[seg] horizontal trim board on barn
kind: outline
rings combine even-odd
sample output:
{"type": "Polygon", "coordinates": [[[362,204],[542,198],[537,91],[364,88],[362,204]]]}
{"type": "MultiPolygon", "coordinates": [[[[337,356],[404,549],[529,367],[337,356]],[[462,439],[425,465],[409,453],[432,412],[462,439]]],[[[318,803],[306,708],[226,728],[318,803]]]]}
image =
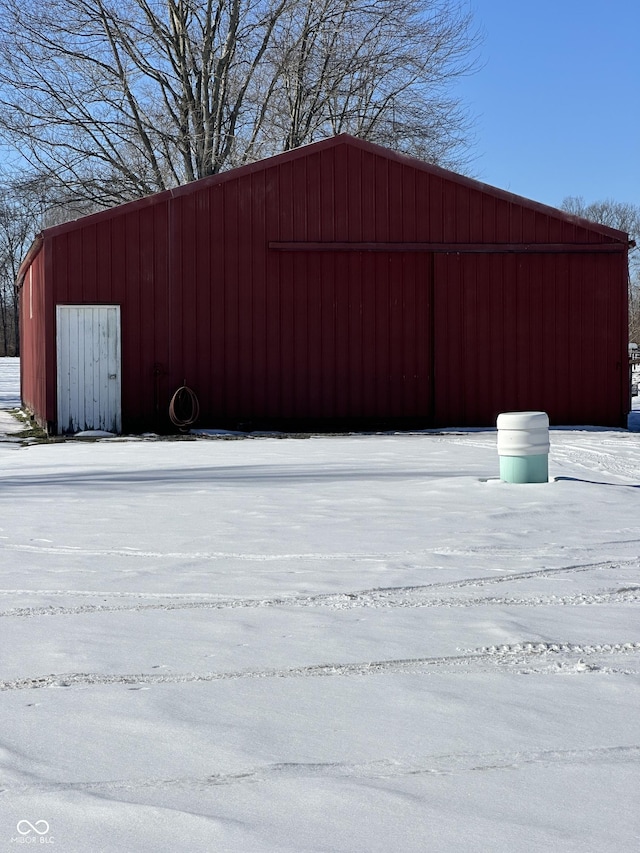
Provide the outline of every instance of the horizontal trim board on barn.
{"type": "Polygon", "coordinates": [[[552,423],[587,423],[624,426],[630,400],[626,371],[628,234],[584,220],[344,134],[43,231],[19,271],[33,286],[20,288],[24,401],[53,432],[88,423],[84,413],[70,415],[68,403],[58,396],[58,343],[56,339],[56,306],[120,306],[121,428],[130,432],[170,432],[169,402],[184,383],[198,395],[202,427],[314,429],[492,426],[498,412],[522,408],[548,411],[552,423]]]}
{"type": "Polygon", "coordinates": [[[270,249],[277,251],[364,252],[398,252],[448,254],[553,254],[578,253],[582,254],[623,253],[629,249],[623,244],[608,243],[600,244],[568,243],[537,243],[523,244],[501,243],[474,244],[462,243],[457,244],[390,242],[311,242],[273,241],[268,244],[270,249]]]}

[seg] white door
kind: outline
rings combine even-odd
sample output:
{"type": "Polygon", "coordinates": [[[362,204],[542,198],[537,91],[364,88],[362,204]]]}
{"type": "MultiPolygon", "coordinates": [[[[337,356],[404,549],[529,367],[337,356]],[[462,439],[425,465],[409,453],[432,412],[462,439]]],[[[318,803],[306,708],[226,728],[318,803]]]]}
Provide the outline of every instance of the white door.
{"type": "Polygon", "coordinates": [[[58,433],[73,433],[84,430],[103,430],[116,433],[121,433],[121,370],[120,305],[58,305],[57,310],[57,415],[58,433]]]}

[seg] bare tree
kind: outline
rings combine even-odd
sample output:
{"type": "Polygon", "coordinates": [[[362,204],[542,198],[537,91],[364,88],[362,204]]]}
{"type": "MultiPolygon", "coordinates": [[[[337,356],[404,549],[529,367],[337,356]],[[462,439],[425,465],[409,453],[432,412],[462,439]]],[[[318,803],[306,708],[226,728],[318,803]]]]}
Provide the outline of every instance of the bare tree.
{"type": "Polygon", "coordinates": [[[587,204],[582,197],[570,197],[565,198],[560,206],[562,210],[592,221],[626,232],[633,242],[629,254],[629,340],[640,344],[640,246],[640,206],[608,199],[587,204]]]}
{"type": "Polygon", "coordinates": [[[395,146],[447,165],[460,162],[466,142],[467,118],[459,102],[450,93],[451,82],[472,70],[478,44],[466,0],[38,0],[0,0],[0,134],[20,151],[35,173],[62,187],[69,202],[80,201],[104,206],[175,186],[317,138],[344,131],[395,146]]]}
{"type": "Polygon", "coordinates": [[[6,186],[0,189],[0,354],[6,356],[19,355],[18,295],[15,286],[19,266],[31,243],[41,220],[43,204],[43,198],[20,186],[6,186]]]}
{"type": "MultiPolygon", "coordinates": [[[[634,242],[640,242],[640,206],[625,202],[620,202],[609,199],[588,203],[581,197],[568,196],[561,202],[561,209],[565,211],[597,223],[605,225],[628,233],[634,242]]],[[[630,255],[632,259],[637,257],[637,250],[635,247],[630,255]]]]}
{"type": "Polygon", "coordinates": [[[478,40],[469,10],[457,2],[424,3],[419,0],[301,0],[284,12],[270,54],[273,75],[269,97],[263,98],[267,119],[265,131],[280,133],[279,145],[286,149],[326,136],[346,132],[451,166],[462,163],[469,124],[460,102],[449,92],[453,80],[474,70],[478,40]]]}

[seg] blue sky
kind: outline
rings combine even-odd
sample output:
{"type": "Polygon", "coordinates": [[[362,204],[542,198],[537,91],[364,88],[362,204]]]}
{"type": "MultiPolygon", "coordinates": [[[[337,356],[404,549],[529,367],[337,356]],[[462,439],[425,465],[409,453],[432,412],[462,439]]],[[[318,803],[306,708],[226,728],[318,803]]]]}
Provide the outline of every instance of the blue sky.
{"type": "Polygon", "coordinates": [[[469,167],[474,177],[492,185],[557,207],[567,195],[583,196],[587,202],[608,198],[640,206],[640,0],[470,0],[476,22],[486,36],[481,52],[484,65],[478,73],[462,82],[458,90],[476,119],[475,158],[469,167]]]}
{"type": "Polygon", "coordinates": [[[485,39],[481,51],[482,69],[459,83],[458,91],[476,120],[473,158],[468,170],[475,177],[490,184],[557,207],[567,195],[583,196],[587,202],[608,198],[640,205],[640,0],[469,0],[477,25],[484,31],[485,39]]]}

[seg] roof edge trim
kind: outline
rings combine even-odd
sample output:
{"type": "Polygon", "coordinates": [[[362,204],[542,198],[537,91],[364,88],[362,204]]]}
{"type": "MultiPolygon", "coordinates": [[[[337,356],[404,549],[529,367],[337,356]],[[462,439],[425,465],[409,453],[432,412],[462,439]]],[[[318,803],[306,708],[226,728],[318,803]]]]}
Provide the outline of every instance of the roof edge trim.
{"type": "Polygon", "coordinates": [[[44,234],[41,232],[36,236],[19,268],[15,284],[16,291],[22,288],[26,274],[33,261],[40,251],[44,243],[44,234]]]}

